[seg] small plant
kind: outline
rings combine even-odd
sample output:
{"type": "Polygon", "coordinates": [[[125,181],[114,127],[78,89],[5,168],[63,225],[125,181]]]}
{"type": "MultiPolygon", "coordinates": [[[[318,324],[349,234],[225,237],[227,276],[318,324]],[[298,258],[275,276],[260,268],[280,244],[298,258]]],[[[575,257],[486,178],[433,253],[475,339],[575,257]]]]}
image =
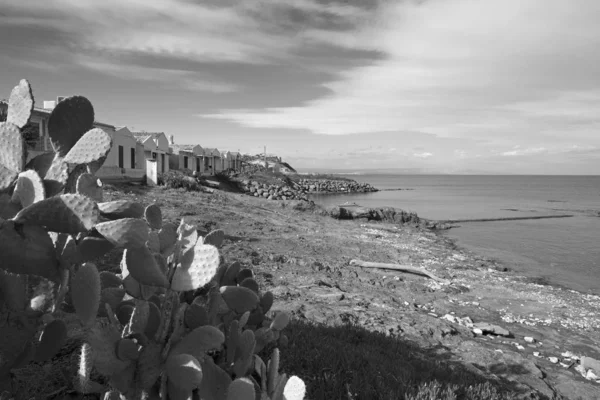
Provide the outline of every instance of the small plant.
{"type": "Polygon", "coordinates": [[[279,374],[279,350],[275,348],[267,364],[256,354],[270,344],[286,345],[287,339],[282,332],[290,320],[286,313],[269,314],[274,298],[270,292],[261,293],[252,271],[235,262],[226,266],[218,250],[224,239],[224,231],[216,230],[201,238],[195,228],[181,219],[179,226],[163,221],[160,207],[121,200],[103,202],[101,182],[93,175],[102,165],[112,145],[111,137],[101,130],[93,128],[94,112],[91,103],[84,97],[76,96],[65,99],[53,110],[47,125],[55,152],[42,154],[26,163],[26,147],[20,130],[29,120],[34,104],[29,82],[22,80],[11,94],[6,122],[0,123],[0,290],[4,304],[10,311],[8,330],[3,326],[2,356],[0,379],[9,376],[10,370],[22,367],[31,361],[44,362],[56,355],[67,340],[67,327],[62,318],[68,303],[78,317],[86,339],[80,353],[78,373],[72,384],[80,393],[104,393],[104,399],[189,398],[193,394],[201,399],[303,399],[305,392],[304,382],[299,377],[279,374]],[[123,249],[120,274],[99,272],[94,262],[112,249],[123,249]],[[91,380],[92,369],[107,378],[108,386],[91,380]]]}
{"type": "Polygon", "coordinates": [[[172,189],[177,189],[181,188],[185,189],[189,191],[197,191],[201,190],[196,178],[192,176],[192,173],[187,174],[181,171],[173,170],[167,172],[160,175],[158,181],[159,185],[163,185],[167,188],[172,189]]]}

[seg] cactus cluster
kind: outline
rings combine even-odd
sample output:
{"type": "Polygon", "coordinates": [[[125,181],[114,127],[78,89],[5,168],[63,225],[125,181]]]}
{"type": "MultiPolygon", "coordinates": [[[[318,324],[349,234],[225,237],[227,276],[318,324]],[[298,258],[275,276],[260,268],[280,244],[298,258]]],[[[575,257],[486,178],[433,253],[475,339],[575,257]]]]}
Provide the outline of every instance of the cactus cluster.
{"type": "Polygon", "coordinates": [[[259,399],[282,400],[303,399],[306,387],[300,378],[279,373],[279,346],[285,345],[288,339],[282,332],[290,320],[286,313],[272,313],[273,295],[269,292],[261,293],[252,271],[235,262],[227,265],[219,251],[224,239],[224,231],[216,230],[203,237],[183,219],[178,225],[163,221],[160,207],[121,200],[102,202],[102,183],[93,175],[102,165],[112,145],[111,137],[101,130],[93,128],[94,110],[85,97],[75,96],[62,101],[52,112],[48,125],[54,152],[41,154],[27,162],[26,148],[19,131],[29,120],[34,104],[29,82],[22,80],[10,95],[7,121],[0,124],[0,307],[7,307],[18,321],[18,329],[27,328],[28,334],[14,356],[0,366],[0,380],[12,369],[21,367],[31,361],[44,362],[55,356],[67,341],[67,326],[61,318],[65,310],[72,309],[80,321],[84,337],[73,387],[81,393],[104,393],[104,399],[259,399]],[[114,249],[123,249],[120,274],[98,270],[96,260],[114,249]],[[271,344],[271,359],[266,363],[256,354],[271,344]],[[92,380],[92,370],[104,377],[102,383],[92,380]]]}

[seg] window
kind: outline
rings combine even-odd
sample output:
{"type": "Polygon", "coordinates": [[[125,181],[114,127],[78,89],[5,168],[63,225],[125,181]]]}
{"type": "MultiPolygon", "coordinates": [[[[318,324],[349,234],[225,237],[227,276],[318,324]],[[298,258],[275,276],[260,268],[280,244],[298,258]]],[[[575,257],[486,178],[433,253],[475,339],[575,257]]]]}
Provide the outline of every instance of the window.
{"type": "Polygon", "coordinates": [[[184,156],[184,169],[188,169],[188,156],[184,156]]]}
{"type": "Polygon", "coordinates": [[[158,153],[154,152],[152,154],[152,159],[156,160],[157,158],[157,154],[158,153]]]}
{"type": "Polygon", "coordinates": [[[164,173],[165,171],[165,154],[161,154],[161,172],[164,173]]]}
{"type": "Polygon", "coordinates": [[[130,151],[130,157],[131,165],[131,169],[135,169],[136,162],[135,157],[135,148],[131,148],[130,151]]]}
{"type": "Polygon", "coordinates": [[[124,168],[124,150],[123,146],[119,145],[118,148],[118,164],[119,168],[124,168]]]}
{"type": "Polygon", "coordinates": [[[200,158],[198,158],[200,157],[196,158],[196,172],[200,172],[200,158]]]}

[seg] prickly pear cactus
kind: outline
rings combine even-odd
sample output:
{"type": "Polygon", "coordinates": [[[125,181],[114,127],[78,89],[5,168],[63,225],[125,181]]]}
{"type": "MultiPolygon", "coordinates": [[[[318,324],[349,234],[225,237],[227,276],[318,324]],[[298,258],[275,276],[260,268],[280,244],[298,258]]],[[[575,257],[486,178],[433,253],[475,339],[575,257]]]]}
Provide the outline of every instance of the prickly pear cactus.
{"type": "Polygon", "coordinates": [[[62,101],[51,113],[48,128],[54,151],[28,159],[20,130],[30,118],[34,102],[30,84],[23,79],[10,95],[7,121],[0,124],[0,300],[2,323],[3,342],[0,346],[0,383],[11,371],[32,361],[43,362],[55,356],[67,340],[68,327],[60,318],[68,311],[77,316],[84,339],[72,386],[77,392],[103,394],[105,399],[192,398],[225,400],[230,399],[301,400],[305,393],[304,383],[299,377],[279,374],[279,350],[274,346],[285,346],[288,338],[282,333],[290,319],[285,313],[272,313],[273,295],[269,292],[262,293],[251,271],[236,263],[222,266],[219,250],[226,235],[220,229],[200,238],[195,227],[181,220],[179,226],[163,221],[160,207],[122,200],[103,202],[101,182],[93,175],[101,166],[112,146],[111,136],[93,126],[94,109],[85,97],[75,96],[62,101]],[[120,275],[99,270],[94,263],[107,252],[119,248],[123,250],[120,275]],[[256,354],[272,347],[272,355],[267,364],[256,354]],[[99,375],[104,377],[100,383],[93,378],[99,375]]]}

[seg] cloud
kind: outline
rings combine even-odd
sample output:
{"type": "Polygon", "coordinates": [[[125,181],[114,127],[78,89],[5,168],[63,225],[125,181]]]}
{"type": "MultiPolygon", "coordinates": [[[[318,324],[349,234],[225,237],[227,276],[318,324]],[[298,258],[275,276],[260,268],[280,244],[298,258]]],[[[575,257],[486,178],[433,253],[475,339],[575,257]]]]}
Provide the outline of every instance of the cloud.
{"type": "Polygon", "coordinates": [[[214,80],[199,73],[191,71],[144,67],[132,65],[124,65],[102,61],[91,58],[78,57],[76,59],[79,65],[98,72],[102,74],[115,77],[121,79],[134,79],[164,84],[170,84],[174,83],[181,89],[192,91],[197,91],[219,93],[228,93],[237,91],[239,88],[235,85],[225,82],[219,82],[214,80]]]}
{"type": "Polygon", "coordinates": [[[538,148],[533,148],[523,149],[508,151],[501,153],[502,156],[515,156],[532,155],[546,153],[549,151],[544,147],[540,147],[538,148]]]}
{"type": "Polygon", "coordinates": [[[423,152],[421,153],[414,153],[413,156],[415,157],[424,159],[429,158],[433,156],[433,154],[429,152],[423,152]]]}
{"type": "Polygon", "coordinates": [[[204,114],[203,117],[233,121],[247,127],[305,129],[318,134],[339,135],[385,131],[416,131],[432,133],[440,137],[482,138],[496,145],[510,144],[524,137],[539,141],[570,132],[589,142],[598,143],[600,79],[595,67],[600,63],[600,24],[600,3],[595,0],[578,0],[570,2],[559,0],[509,0],[502,2],[491,0],[433,0],[424,2],[385,2],[369,15],[368,22],[349,32],[312,30],[304,36],[345,48],[377,51],[384,56],[368,65],[339,70],[335,79],[323,84],[331,93],[298,106],[288,107],[223,109],[216,113],[204,114]]]}

